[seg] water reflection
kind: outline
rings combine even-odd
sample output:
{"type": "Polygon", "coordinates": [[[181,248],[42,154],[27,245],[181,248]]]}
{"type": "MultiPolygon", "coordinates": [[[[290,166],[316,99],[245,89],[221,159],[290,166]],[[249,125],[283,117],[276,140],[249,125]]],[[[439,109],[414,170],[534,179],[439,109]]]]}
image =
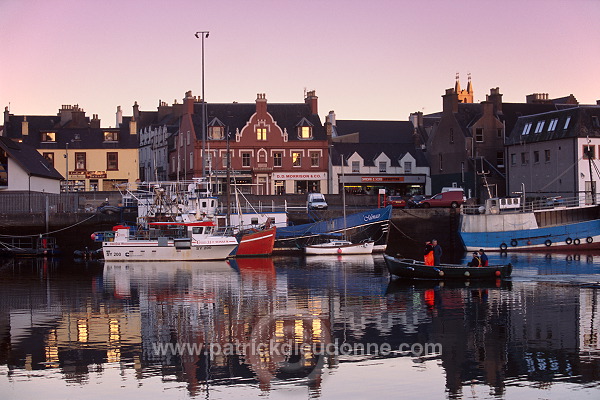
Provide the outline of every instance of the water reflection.
{"type": "MultiPolygon", "coordinates": [[[[354,396],[365,397],[371,392],[369,385],[357,383],[366,378],[378,383],[380,393],[398,393],[398,389],[429,398],[463,398],[475,395],[485,398],[509,398],[523,396],[525,388],[542,397],[558,393],[585,394],[597,392],[600,377],[599,304],[600,257],[593,254],[566,259],[568,255],[520,254],[491,254],[489,258],[515,264],[513,281],[483,282],[390,282],[381,256],[281,257],[211,262],[70,264],[63,260],[0,260],[0,386],[9,388],[14,399],[44,392],[25,385],[43,380],[64,397],[73,396],[72,385],[107,385],[111,370],[119,370],[121,387],[128,389],[157,385],[160,390],[144,398],[158,398],[166,387],[181,391],[180,396],[212,398],[287,395],[292,389],[312,398],[347,398],[349,389],[354,396]],[[431,353],[411,351],[429,344],[441,345],[431,353]],[[428,379],[411,378],[415,371],[427,372],[428,379]],[[158,376],[161,383],[151,383],[158,376]]],[[[89,398],[105,398],[106,393],[88,386],[89,398]]]]}

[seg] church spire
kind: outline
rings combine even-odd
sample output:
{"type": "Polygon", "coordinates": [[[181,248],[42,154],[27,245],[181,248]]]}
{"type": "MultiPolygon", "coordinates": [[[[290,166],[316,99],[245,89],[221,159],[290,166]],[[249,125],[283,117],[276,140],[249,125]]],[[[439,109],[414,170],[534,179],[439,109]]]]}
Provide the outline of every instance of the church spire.
{"type": "Polygon", "coordinates": [[[459,79],[459,74],[457,71],[456,75],[456,79],[454,91],[455,93],[460,94],[461,90],[459,79]]]}
{"type": "Polygon", "coordinates": [[[471,74],[470,72],[467,74],[468,78],[467,93],[471,95],[473,94],[473,90],[471,80],[471,74]]]}

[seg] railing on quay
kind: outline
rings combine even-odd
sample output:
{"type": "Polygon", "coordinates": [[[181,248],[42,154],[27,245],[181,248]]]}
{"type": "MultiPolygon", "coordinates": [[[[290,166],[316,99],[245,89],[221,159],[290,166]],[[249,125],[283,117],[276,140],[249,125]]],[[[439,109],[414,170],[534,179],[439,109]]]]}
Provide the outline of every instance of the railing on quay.
{"type": "Polygon", "coordinates": [[[553,196],[544,198],[536,198],[528,200],[523,204],[521,203],[517,206],[505,205],[495,205],[491,207],[487,207],[483,204],[477,205],[462,205],[462,214],[480,214],[489,213],[496,214],[519,213],[541,211],[589,206],[600,204],[600,197],[598,194],[595,203],[589,194],[581,194],[580,196],[572,197],[553,196]]]}

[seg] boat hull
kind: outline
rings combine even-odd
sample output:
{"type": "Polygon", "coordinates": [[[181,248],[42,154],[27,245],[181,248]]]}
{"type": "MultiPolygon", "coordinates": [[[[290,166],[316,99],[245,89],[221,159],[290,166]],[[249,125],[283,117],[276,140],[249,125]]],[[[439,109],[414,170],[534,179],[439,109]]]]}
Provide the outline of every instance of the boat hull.
{"type": "Polygon", "coordinates": [[[157,241],[140,241],[131,242],[105,242],[103,245],[103,253],[105,261],[194,261],[223,260],[227,258],[238,244],[233,242],[223,243],[201,244],[193,244],[187,248],[177,247],[174,241],[170,241],[165,245],[159,246],[157,241]]]}
{"type": "Polygon", "coordinates": [[[340,246],[330,245],[314,245],[305,247],[305,255],[351,255],[372,254],[374,245],[374,242],[365,242],[361,243],[344,245],[340,246]]]}
{"type": "Polygon", "coordinates": [[[276,231],[276,226],[268,229],[244,234],[241,238],[237,249],[235,253],[235,257],[254,257],[267,256],[272,254],[275,241],[276,231]]]}
{"type": "Polygon", "coordinates": [[[401,278],[410,279],[444,280],[451,279],[460,279],[464,280],[471,279],[501,279],[508,278],[512,272],[512,264],[483,267],[470,267],[459,265],[443,264],[439,266],[427,266],[422,262],[410,259],[400,259],[387,255],[383,255],[390,274],[394,275],[401,278]]]}

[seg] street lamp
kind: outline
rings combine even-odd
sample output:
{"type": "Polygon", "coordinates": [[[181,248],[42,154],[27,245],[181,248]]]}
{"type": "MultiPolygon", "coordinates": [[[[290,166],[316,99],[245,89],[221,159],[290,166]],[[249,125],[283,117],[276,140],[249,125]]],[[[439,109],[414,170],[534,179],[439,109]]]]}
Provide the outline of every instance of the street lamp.
{"type": "Polygon", "coordinates": [[[202,131],[202,177],[204,178],[206,175],[206,162],[205,158],[206,140],[206,104],[204,90],[204,39],[209,37],[209,31],[199,31],[195,33],[195,38],[202,38],[201,45],[201,64],[202,84],[201,88],[202,106],[202,116],[201,120],[202,126],[201,133],[202,131]]]}

